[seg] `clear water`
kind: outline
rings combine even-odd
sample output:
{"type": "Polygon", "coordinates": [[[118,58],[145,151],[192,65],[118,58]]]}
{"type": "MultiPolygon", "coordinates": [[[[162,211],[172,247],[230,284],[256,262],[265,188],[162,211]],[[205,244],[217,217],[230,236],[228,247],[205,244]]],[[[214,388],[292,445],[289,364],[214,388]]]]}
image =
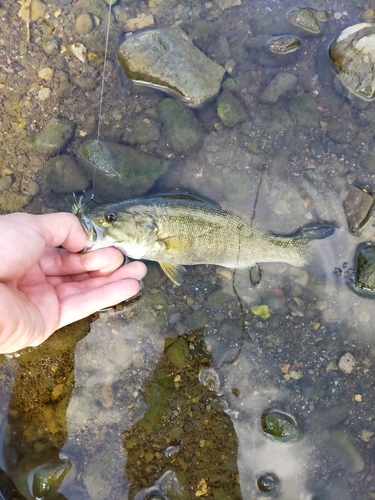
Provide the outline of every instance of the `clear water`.
{"type": "MultiPolygon", "coordinates": [[[[374,459],[374,300],[355,294],[342,277],[333,275],[334,267],[352,266],[356,245],[373,239],[374,220],[371,216],[360,235],[349,234],[343,207],[343,187],[351,183],[374,190],[373,168],[364,162],[374,147],[373,103],[359,110],[334,89],[334,75],[327,52],[330,41],[347,26],[361,21],[371,2],[341,1],[330,2],[331,15],[318,37],[305,34],[284,20],[294,1],[246,1],[224,10],[219,2],[117,1],[109,39],[108,66],[102,106],[101,139],[129,144],[135,125],[149,120],[159,127],[160,139],[131,146],[172,162],[155,190],[186,189],[200,193],[251,215],[267,230],[286,234],[309,222],[319,220],[333,221],[339,228],[333,240],[315,242],[323,273],[316,274],[279,264],[263,265],[260,285],[252,286],[248,274],[206,266],[190,267],[183,285],[177,288],[162,273],[156,264],[150,263],[141,298],[59,331],[37,349],[27,349],[16,356],[0,356],[0,435],[2,442],[0,466],[8,475],[0,478],[0,492],[10,499],[9,477],[27,498],[32,498],[28,484],[36,466],[68,460],[71,466],[58,490],[59,480],[43,498],[100,499],[180,498],[235,499],[266,498],[295,499],[375,499],[374,459]],[[179,25],[192,36],[207,55],[232,71],[237,96],[249,116],[245,124],[228,129],[219,122],[214,101],[195,113],[206,136],[197,154],[185,157],[173,148],[158,120],[157,103],[165,96],[157,91],[134,88],[124,76],[116,58],[125,20],[143,14],[153,13],[156,27],[179,25]],[[272,407],[294,416],[303,436],[298,441],[282,442],[270,438],[262,429],[261,414],[272,407]],[[265,104],[260,96],[270,81],[281,72],[297,76],[296,87],[273,104],[265,104]],[[288,56],[273,56],[263,48],[267,37],[287,33],[301,37],[301,49],[288,56]],[[273,493],[260,492],[259,477],[273,473],[279,484],[273,493]],[[354,356],[356,365],[348,375],[337,366],[346,352],[354,356]],[[248,48],[249,39],[260,46],[248,48]]],[[[29,44],[26,22],[17,16],[19,3],[1,2],[0,60],[1,122],[0,149],[2,178],[11,177],[12,184],[0,193],[2,213],[18,208],[35,213],[70,209],[65,196],[51,192],[45,182],[47,157],[31,149],[27,141],[52,118],[60,115],[72,119],[77,131],[64,152],[73,156],[84,139],[96,137],[108,7],[103,0],[51,1],[42,20],[31,22],[29,44]],[[40,45],[54,34],[64,47],[80,40],[95,56],[84,64],[65,51],[47,57],[40,45]],[[76,18],[87,11],[101,21],[88,35],[76,34],[76,18]],[[46,66],[55,70],[49,82],[38,78],[38,71],[46,66]],[[47,100],[37,98],[42,86],[52,91],[47,100]],[[81,76],[93,79],[92,88],[82,88],[81,76]]],[[[310,1],[309,8],[327,9],[325,2],[310,1]]]]}

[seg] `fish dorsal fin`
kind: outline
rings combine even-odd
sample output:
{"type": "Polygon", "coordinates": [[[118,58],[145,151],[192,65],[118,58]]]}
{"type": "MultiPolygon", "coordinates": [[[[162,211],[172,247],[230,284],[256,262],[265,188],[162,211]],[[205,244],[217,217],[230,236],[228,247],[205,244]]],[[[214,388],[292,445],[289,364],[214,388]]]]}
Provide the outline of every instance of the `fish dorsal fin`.
{"type": "Polygon", "coordinates": [[[169,200],[176,200],[189,201],[206,204],[210,204],[220,206],[218,203],[212,200],[197,196],[187,193],[173,192],[171,193],[164,193],[152,195],[144,196],[140,199],[155,199],[159,198],[169,200]]]}
{"type": "Polygon", "coordinates": [[[183,276],[186,271],[185,267],[181,265],[177,264],[173,264],[165,262],[160,262],[159,264],[164,272],[175,284],[179,286],[182,284],[183,280],[183,276]]]}

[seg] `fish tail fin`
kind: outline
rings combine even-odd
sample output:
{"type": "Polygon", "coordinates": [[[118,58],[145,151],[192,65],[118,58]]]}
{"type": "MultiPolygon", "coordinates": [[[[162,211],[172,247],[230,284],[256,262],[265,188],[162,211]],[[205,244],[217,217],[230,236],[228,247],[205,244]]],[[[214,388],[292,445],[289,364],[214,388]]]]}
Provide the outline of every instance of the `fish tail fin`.
{"type": "Polygon", "coordinates": [[[317,224],[317,223],[306,225],[301,228],[296,232],[289,236],[300,237],[307,240],[319,240],[324,239],[331,236],[335,233],[337,228],[334,224],[327,222],[322,222],[317,224]]]}
{"type": "Polygon", "coordinates": [[[308,228],[302,232],[307,244],[306,249],[307,253],[306,258],[306,262],[303,267],[308,273],[319,277],[323,277],[330,280],[337,274],[337,270],[341,268],[347,259],[346,253],[346,232],[331,225],[332,226],[322,226],[316,229],[308,228]]]}

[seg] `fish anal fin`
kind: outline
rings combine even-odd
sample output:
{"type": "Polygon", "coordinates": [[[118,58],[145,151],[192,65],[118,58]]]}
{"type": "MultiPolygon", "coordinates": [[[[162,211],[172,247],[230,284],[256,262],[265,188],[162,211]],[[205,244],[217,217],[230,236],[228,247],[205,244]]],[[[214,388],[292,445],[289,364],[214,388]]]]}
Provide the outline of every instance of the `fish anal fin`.
{"type": "Polygon", "coordinates": [[[159,262],[160,265],[165,274],[177,285],[179,286],[182,284],[183,280],[183,276],[186,271],[185,267],[181,265],[177,264],[173,264],[166,262],[159,262]]]}

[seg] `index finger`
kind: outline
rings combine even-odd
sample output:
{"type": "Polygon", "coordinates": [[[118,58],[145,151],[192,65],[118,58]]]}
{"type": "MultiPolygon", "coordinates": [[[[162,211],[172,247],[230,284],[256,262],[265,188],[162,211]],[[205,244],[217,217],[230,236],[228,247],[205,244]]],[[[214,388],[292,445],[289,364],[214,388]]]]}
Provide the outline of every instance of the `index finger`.
{"type": "Polygon", "coordinates": [[[0,280],[6,281],[21,276],[40,260],[46,247],[53,247],[62,246],[73,252],[78,252],[84,248],[87,236],[77,217],[69,213],[58,213],[42,215],[35,215],[23,213],[14,213],[0,216],[0,280]]]}
{"type": "Polygon", "coordinates": [[[33,236],[29,233],[34,231],[41,236],[44,240],[46,247],[53,247],[62,246],[68,250],[74,252],[78,252],[84,248],[87,236],[77,217],[71,213],[57,212],[57,213],[37,215],[22,213],[16,213],[8,214],[1,217],[7,218],[12,225],[18,227],[20,232],[19,236],[24,235],[25,238],[33,236]]]}

